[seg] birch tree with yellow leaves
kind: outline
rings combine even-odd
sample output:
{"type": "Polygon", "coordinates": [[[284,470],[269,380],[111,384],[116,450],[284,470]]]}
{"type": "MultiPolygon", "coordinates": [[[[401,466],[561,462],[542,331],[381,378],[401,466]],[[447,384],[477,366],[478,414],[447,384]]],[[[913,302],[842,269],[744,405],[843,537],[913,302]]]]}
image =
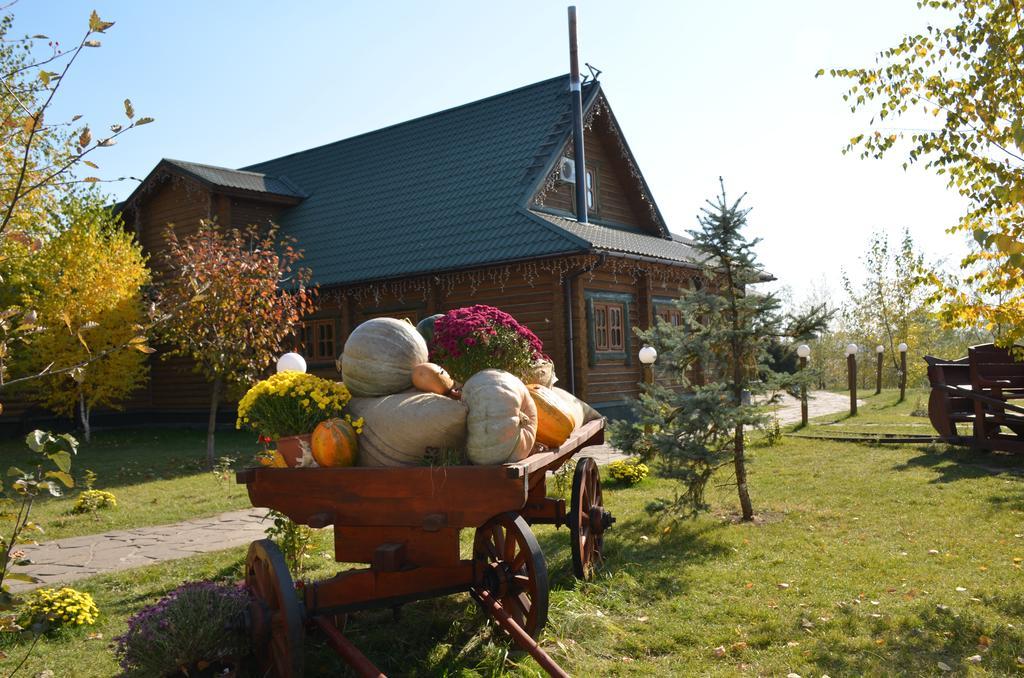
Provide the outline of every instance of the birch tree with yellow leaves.
{"type": "Polygon", "coordinates": [[[45,375],[26,384],[27,395],[56,413],[79,418],[87,443],[91,438],[90,417],[94,407],[118,408],[146,379],[145,353],[152,352],[141,333],[146,320],[141,289],[150,280],[142,250],[118,218],[102,205],[97,195],[64,200],[61,213],[68,223],[33,255],[32,265],[15,274],[13,282],[22,290],[24,306],[35,309],[37,328],[26,345],[20,364],[25,372],[45,375]],[[56,374],[46,374],[46,367],[54,365],[79,365],[76,369],[56,374]]]}
{"type": "Polygon", "coordinates": [[[957,272],[925,271],[941,320],[950,327],[987,329],[1003,345],[1011,345],[1024,337],[1024,67],[1024,4],[1016,0],[930,0],[917,2],[920,9],[934,13],[925,32],[904,37],[898,44],[877,54],[873,66],[831,69],[830,75],[853,82],[844,95],[853,112],[870,112],[869,130],[852,138],[845,150],[876,159],[896,154],[904,158],[904,167],[917,163],[948,179],[948,185],[968,200],[968,209],[948,231],[964,236],[970,247],[957,272]]]}

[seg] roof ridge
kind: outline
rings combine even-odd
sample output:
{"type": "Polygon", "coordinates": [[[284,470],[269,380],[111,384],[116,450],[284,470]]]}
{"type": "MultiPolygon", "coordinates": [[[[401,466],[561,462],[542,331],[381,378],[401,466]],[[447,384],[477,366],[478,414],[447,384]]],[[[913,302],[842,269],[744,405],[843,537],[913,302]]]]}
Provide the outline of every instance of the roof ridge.
{"type": "MultiPolygon", "coordinates": [[[[531,83],[509,90],[420,116],[337,140],[243,166],[247,168],[255,167],[335,145],[351,141],[404,126],[447,114],[496,99],[521,92],[525,90],[549,84],[561,78],[567,78],[567,93],[569,73],[565,73],[547,79],[531,83]]],[[[597,81],[589,81],[587,84],[597,81]]]]}
{"type": "Polygon", "coordinates": [[[237,169],[223,166],[218,166],[205,163],[169,158],[161,158],[162,161],[180,165],[192,165],[221,171],[234,172],[242,174],[247,174],[255,176],[265,177],[270,176],[276,178],[280,178],[275,175],[268,175],[267,173],[241,169],[237,169]]]}

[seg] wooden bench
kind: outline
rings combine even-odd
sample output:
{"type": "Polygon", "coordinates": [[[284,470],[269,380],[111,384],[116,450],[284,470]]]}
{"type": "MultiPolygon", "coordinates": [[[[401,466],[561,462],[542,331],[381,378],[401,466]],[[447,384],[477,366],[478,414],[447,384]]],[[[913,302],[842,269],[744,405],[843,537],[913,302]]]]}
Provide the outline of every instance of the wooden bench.
{"type": "Polygon", "coordinates": [[[1009,351],[989,344],[970,347],[966,357],[954,360],[948,360],[927,356],[928,376],[932,389],[929,401],[929,418],[939,435],[949,443],[969,444],[977,449],[1024,453],[1024,362],[1015,360],[1009,351]],[[958,428],[958,424],[969,425],[970,436],[963,435],[958,428]]]}

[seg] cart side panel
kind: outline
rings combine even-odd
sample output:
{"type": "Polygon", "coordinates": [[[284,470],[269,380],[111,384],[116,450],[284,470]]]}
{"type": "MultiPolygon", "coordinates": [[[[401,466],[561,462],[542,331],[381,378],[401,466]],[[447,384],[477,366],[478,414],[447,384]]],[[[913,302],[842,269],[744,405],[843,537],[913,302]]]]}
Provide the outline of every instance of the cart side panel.
{"type": "Polygon", "coordinates": [[[319,527],[335,524],[349,526],[394,526],[417,527],[431,532],[446,528],[478,527],[498,513],[520,510],[526,503],[528,477],[511,477],[505,466],[455,466],[449,467],[375,468],[300,468],[284,469],[264,468],[248,469],[238,474],[239,482],[246,483],[252,505],[277,510],[298,523],[319,527]]]}
{"type": "Polygon", "coordinates": [[[425,567],[453,567],[459,565],[459,528],[445,528],[430,532],[415,527],[354,527],[336,524],[334,528],[335,558],[336,562],[357,563],[370,563],[385,569],[410,566],[425,567]]]}

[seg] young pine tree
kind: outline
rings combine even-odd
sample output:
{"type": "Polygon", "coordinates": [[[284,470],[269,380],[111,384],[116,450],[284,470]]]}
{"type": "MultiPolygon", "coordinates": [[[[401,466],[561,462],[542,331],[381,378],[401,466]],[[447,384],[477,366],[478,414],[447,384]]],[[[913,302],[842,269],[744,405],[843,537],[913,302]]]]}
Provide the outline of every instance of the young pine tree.
{"type": "Polygon", "coordinates": [[[828,313],[819,305],[800,318],[785,315],[775,295],[758,291],[753,285],[768,280],[753,251],[759,240],[748,240],[742,232],[749,210],[740,206],[743,197],[728,203],[723,184],[720,195],[700,212],[698,229],[688,232],[707,269],[708,284],[683,293],[676,304],[681,313],[681,323],[676,327],[659,319],[655,327],[638,333],[641,340],[659,350],[659,363],[681,382],[683,389],[673,389],[661,384],[646,385],[636,406],[640,425],[620,422],[613,426],[612,438],[621,448],[639,450],[653,448],[661,461],[661,473],[679,480],[683,491],[648,508],[675,514],[693,514],[708,507],[704,499],[705,486],[717,469],[732,465],[743,519],[750,520],[755,516],[747,481],[745,429],[764,426],[771,417],[750,401],[786,386],[800,375],[780,375],[768,368],[769,347],[780,338],[809,336],[824,326],[828,313]]]}

